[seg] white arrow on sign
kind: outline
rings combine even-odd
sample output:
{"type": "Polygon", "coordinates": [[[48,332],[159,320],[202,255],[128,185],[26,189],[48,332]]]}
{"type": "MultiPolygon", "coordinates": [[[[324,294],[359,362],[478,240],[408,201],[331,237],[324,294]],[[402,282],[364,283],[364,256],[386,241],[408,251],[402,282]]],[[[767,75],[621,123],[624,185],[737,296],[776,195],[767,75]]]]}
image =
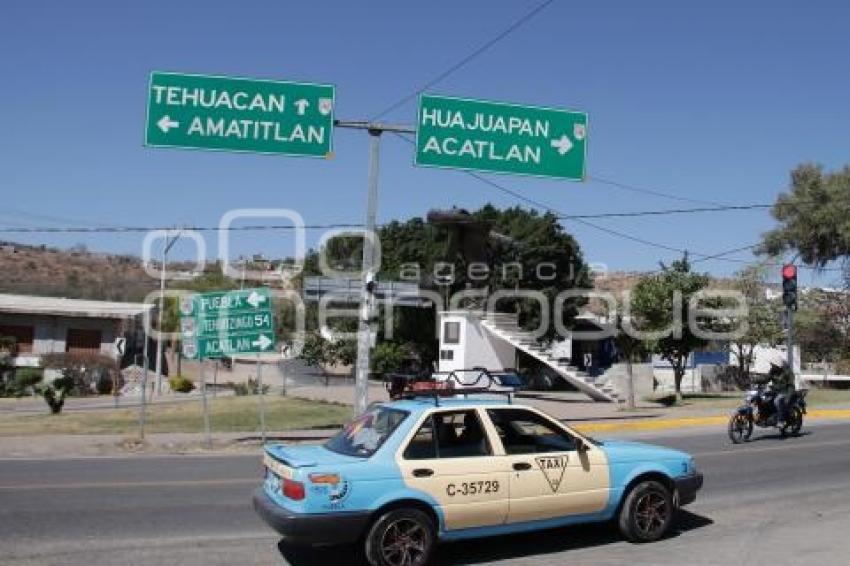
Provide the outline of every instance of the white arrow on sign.
{"type": "Polygon", "coordinates": [[[563,134],[561,137],[555,140],[551,140],[551,146],[557,149],[559,155],[565,155],[573,146],[573,144],[567,135],[563,134]]]}
{"type": "Polygon", "coordinates": [[[172,120],[168,115],[164,115],[157,123],[157,125],[164,133],[168,133],[171,128],[179,127],[179,122],[172,120]]]}
{"type": "Polygon", "coordinates": [[[261,350],[266,350],[271,344],[272,346],[273,341],[263,334],[261,334],[258,340],[254,341],[251,345],[259,346],[261,350]]]}
{"type": "Polygon", "coordinates": [[[265,296],[260,294],[253,290],[246,300],[250,305],[256,308],[266,300],[265,296]]]}

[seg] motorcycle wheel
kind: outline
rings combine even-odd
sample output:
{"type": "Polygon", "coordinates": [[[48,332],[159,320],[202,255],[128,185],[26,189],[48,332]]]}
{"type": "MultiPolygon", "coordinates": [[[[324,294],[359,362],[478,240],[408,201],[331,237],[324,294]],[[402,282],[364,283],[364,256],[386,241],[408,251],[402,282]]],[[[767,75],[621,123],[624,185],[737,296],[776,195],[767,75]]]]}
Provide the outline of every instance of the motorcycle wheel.
{"type": "Polygon", "coordinates": [[[734,413],[730,419],[728,427],[728,434],[731,441],[735,444],[740,444],[749,440],[753,431],[753,423],[747,416],[739,413],[734,413]]]}
{"type": "Polygon", "coordinates": [[[794,436],[798,436],[803,424],[803,415],[801,410],[797,407],[794,407],[790,409],[789,421],[781,431],[783,436],[789,433],[794,436]]]}

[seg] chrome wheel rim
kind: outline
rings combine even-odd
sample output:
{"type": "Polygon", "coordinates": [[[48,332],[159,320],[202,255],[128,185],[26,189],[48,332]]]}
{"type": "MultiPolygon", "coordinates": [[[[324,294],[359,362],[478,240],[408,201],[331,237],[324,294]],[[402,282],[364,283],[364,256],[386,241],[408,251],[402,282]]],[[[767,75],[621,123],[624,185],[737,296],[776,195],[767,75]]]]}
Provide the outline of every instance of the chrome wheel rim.
{"type": "Polygon", "coordinates": [[[426,556],[426,546],[428,535],[426,530],[419,522],[409,519],[399,519],[389,524],[382,535],[380,545],[382,557],[386,563],[395,566],[417,566],[423,564],[426,556]]]}
{"type": "Polygon", "coordinates": [[[656,491],[651,491],[642,495],[637,501],[635,508],[635,526],[638,533],[642,538],[653,538],[660,535],[666,527],[670,514],[670,506],[667,499],[663,494],[656,491]]]}

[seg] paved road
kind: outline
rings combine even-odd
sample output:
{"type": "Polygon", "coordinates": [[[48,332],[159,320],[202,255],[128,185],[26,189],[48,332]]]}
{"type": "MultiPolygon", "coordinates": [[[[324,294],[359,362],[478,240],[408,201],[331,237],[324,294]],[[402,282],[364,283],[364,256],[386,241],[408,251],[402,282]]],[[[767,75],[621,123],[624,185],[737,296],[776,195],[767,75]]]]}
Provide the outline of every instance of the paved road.
{"type": "MultiPolygon", "coordinates": [[[[278,550],[276,537],[255,517],[248,498],[259,476],[258,458],[251,456],[138,457],[100,459],[0,461],[0,562],[7,564],[119,565],[168,564],[195,565],[268,564],[319,565],[356,564],[354,549],[333,549],[296,555],[278,550]]],[[[814,564],[821,566],[845,564],[850,548],[846,517],[850,514],[850,424],[823,424],[811,427],[805,437],[784,440],[764,435],[746,446],[730,447],[721,431],[687,431],[672,437],[646,439],[691,451],[707,478],[698,502],[685,513],[679,532],[665,541],[649,545],[634,545],[622,542],[613,529],[605,526],[570,528],[490,540],[449,544],[439,547],[437,564],[458,564],[682,565],[726,565],[735,563],[814,564]]]]}

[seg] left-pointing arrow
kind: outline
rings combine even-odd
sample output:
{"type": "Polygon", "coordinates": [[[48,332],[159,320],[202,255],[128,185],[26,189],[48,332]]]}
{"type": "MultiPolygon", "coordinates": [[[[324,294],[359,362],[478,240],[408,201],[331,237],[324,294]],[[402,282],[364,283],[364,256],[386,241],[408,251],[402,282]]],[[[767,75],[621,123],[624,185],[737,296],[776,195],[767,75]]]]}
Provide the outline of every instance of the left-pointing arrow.
{"type": "Polygon", "coordinates": [[[172,120],[168,115],[164,115],[157,123],[157,126],[161,129],[163,133],[168,133],[171,128],[179,127],[179,122],[172,120]]]}

